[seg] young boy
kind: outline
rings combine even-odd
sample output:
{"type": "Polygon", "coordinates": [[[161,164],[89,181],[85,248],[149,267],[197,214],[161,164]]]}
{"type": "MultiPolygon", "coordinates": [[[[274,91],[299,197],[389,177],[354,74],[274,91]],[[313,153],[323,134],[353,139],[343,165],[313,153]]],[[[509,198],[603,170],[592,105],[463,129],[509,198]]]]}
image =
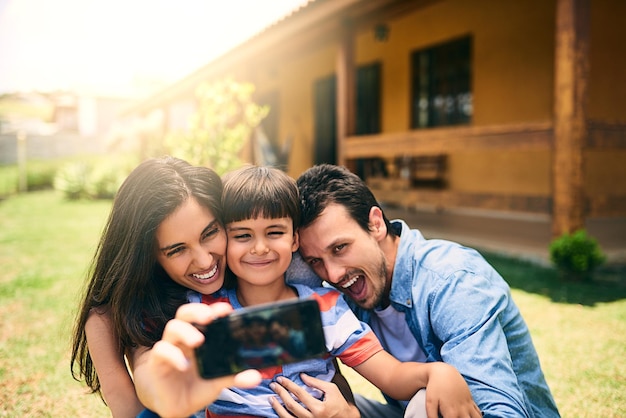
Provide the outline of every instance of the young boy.
{"type": "MultiPolygon", "coordinates": [[[[402,363],[383,350],[381,344],[367,325],[358,321],[341,296],[340,292],[329,288],[311,288],[298,284],[286,285],[285,273],[298,246],[298,235],[294,228],[299,222],[300,211],[298,190],[295,181],[283,172],[275,168],[249,166],[228,174],[225,178],[222,198],[224,221],[228,237],[227,264],[236,279],[234,283],[210,297],[203,298],[205,302],[227,301],[236,309],[265,303],[298,298],[313,298],[319,302],[327,348],[332,357],[337,357],[395,399],[410,400],[420,388],[428,388],[430,416],[449,411],[465,411],[467,416],[480,417],[480,412],[474,403],[464,380],[453,367],[442,363],[402,363]]],[[[222,391],[217,401],[208,407],[207,416],[216,417],[227,415],[278,416],[270,405],[276,394],[271,389],[272,382],[279,376],[284,376],[306,388],[299,376],[303,373],[330,381],[335,373],[332,358],[328,357],[262,370],[263,381],[258,387],[245,390],[234,388],[222,391]]],[[[320,400],[323,394],[307,387],[308,392],[320,400]]]]}

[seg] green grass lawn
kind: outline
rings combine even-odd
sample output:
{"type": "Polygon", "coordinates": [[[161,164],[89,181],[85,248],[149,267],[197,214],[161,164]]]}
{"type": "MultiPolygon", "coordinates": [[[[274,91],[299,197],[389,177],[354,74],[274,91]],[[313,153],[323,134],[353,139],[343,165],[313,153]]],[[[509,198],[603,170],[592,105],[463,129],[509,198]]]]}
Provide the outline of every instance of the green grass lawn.
{"type": "MultiPolygon", "coordinates": [[[[46,416],[53,417],[109,417],[108,410],[96,395],[88,395],[84,385],[72,379],[69,369],[69,342],[76,308],[88,265],[110,207],[110,201],[65,202],[53,192],[38,192],[12,197],[0,202],[0,386],[0,417],[46,416]]],[[[604,270],[595,283],[564,283],[559,281],[554,270],[500,257],[486,256],[511,284],[514,298],[528,323],[548,381],[563,417],[626,417],[626,291],[624,271],[604,270]]],[[[345,370],[355,392],[378,396],[378,392],[350,370],[345,370]]]]}

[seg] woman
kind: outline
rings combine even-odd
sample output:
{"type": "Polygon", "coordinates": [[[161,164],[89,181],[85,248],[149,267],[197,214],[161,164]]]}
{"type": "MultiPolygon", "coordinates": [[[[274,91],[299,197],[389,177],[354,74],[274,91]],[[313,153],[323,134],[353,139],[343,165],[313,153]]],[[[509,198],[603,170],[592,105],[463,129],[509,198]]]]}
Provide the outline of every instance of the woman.
{"type": "Polygon", "coordinates": [[[160,337],[166,322],[174,316],[177,308],[187,301],[188,289],[208,294],[217,291],[224,282],[226,238],[221,222],[221,180],[215,172],[207,168],[192,166],[179,159],[167,157],[146,161],[138,166],[124,182],[118,192],[91,265],[88,282],[82,300],[73,337],[71,368],[74,379],[83,378],[92,391],[100,394],[115,416],[136,416],[143,408],[135,393],[133,382],[125,366],[125,359],[131,359],[130,352],[140,347],[152,347],[160,337]],[[158,237],[163,222],[175,214],[184,215],[174,227],[187,227],[180,242],[164,244],[159,242],[158,237]],[[162,245],[171,245],[166,251],[162,245]],[[186,207],[194,210],[184,212],[186,207]]]}

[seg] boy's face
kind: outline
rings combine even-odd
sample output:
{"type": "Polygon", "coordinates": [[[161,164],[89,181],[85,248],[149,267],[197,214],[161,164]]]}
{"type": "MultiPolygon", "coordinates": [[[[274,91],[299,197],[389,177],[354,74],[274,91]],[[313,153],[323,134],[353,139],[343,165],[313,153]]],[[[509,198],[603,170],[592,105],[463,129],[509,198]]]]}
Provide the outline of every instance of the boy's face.
{"type": "Polygon", "coordinates": [[[389,290],[390,283],[387,279],[387,271],[385,257],[379,243],[387,235],[382,213],[377,207],[370,210],[370,232],[364,231],[343,206],[338,204],[329,204],[309,226],[299,229],[300,241],[300,252],[304,260],[312,267],[316,274],[352,299],[363,308],[370,309],[380,305],[389,290]]]}
{"type": "Polygon", "coordinates": [[[239,280],[243,280],[253,285],[267,285],[278,280],[283,281],[285,273],[292,259],[292,253],[298,249],[298,235],[294,233],[292,219],[288,217],[271,219],[263,217],[229,223],[226,228],[228,238],[227,261],[229,267],[239,280]]]}
{"type": "Polygon", "coordinates": [[[211,211],[197,203],[196,199],[189,199],[179,207],[158,226],[156,233],[157,247],[157,260],[172,280],[186,287],[197,291],[203,294],[210,294],[220,289],[223,285],[225,272],[226,236],[222,227],[211,211]]]}

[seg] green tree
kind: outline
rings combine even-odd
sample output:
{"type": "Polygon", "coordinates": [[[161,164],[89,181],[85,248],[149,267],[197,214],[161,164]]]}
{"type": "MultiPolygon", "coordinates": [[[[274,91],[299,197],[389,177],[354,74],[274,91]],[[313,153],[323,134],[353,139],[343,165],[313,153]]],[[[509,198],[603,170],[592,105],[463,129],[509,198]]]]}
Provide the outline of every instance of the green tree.
{"type": "Polygon", "coordinates": [[[229,78],[213,83],[203,83],[196,91],[196,99],[197,109],[191,117],[187,131],[170,133],[165,140],[166,147],[171,154],[187,160],[192,164],[208,166],[216,171],[220,175],[241,165],[240,153],[245,144],[250,138],[254,130],[266,116],[269,110],[266,106],[260,106],[253,101],[254,86],[249,83],[240,83],[229,78]]]}

